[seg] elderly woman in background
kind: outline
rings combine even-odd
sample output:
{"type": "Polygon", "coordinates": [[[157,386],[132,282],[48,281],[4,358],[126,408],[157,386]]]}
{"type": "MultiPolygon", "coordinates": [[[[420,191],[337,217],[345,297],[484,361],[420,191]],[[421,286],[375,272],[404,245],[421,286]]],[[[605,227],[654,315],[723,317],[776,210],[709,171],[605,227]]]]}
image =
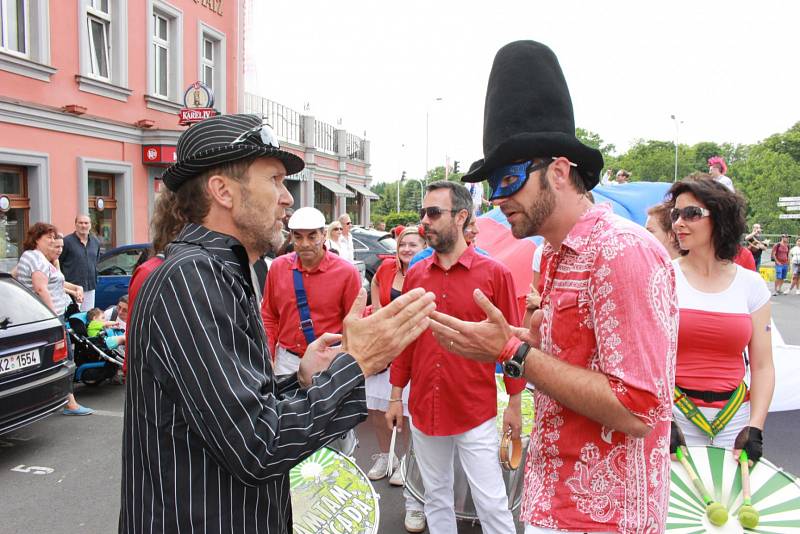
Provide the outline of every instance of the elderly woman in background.
{"type": "Polygon", "coordinates": [[[708,179],[676,182],[669,191],[670,220],[680,247],[680,257],[674,261],[676,286],[680,311],[676,373],[674,420],[683,432],[689,445],[715,445],[734,449],[736,458],[745,449],[753,462],[762,456],[762,434],[775,383],[770,330],[770,293],[763,279],[756,273],[735,264],[739,239],[745,230],[745,200],[721,183],[708,179]],[[746,380],[747,362],[743,354],[746,349],[749,357],[750,381],[746,380]]]}
{"type": "Polygon", "coordinates": [[[672,222],[670,218],[670,212],[671,206],[667,203],[663,202],[651,207],[647,211],[647,219],[645,225],[646,228],[665,248],[673,261],[680,256],[680,250],[676,236],[672,229],[672,222]]]}
{"type": "Polygon", "coordinates": [[[337,220],[335,220],[328,226],[326,239],[324,243],[326,249],[339,255],[340,239],[343,234],[343,228],[342,223],[337,220]]]}
{"type": "MultiPolygon", "coordinates": [[[[69,303],[69,298],[65,289],[65,281],[63,275],[54,264],[60,253],[57,229],[52,225],[45,223],[36,223],[29,228],[23,243],[24,251],[17,266],[16,277],[21,283],[35,292],[46,306],[66,324],[64,314],[69,303]]],[[[92,414],[93,410],[82,406],[76,402],[74,396],[71,392],[68,397],[68,402],[63,412],[66,415],[87,415],[92,414]]],[[[78,297],[82,296],[82,289],[69,283],[71,289],[78,297]]],[[[62,248],[64,240],[59,240],[62,248]]]]}
{"type": "MultiPolygon", "coordinates": [[[[417,226],[411,226],[404,229],[398,236],[396,257],[384,260],[377,270],[371,282],[371,300],[374,312],[401,295],[405,276],[412,258],[427,245],[417,226]]],[[[374,456],[376,461],[368,473],[369,479],[376,480],[386,477],[391,432],[387,427],[384,414],[388,409],[391,391],[388,372],[383,372],[367,378],[366,385],[367,406],[369,411],[368,420],[375,431],[380,452],[374,456]]],[[[395,485],[402,485],[402,479],[397,471],[390,481],[395,485]]],[[[393,465],[397,465],[397,458],[393,458],[393,465]]],[[[403,445],[407,445],[407,440],[403,439],[403,445]]],[[[406,389],[403,396],[409,395],[406,389]]],[[[402,404],[407,407],[407,401],[402,404]]]]}

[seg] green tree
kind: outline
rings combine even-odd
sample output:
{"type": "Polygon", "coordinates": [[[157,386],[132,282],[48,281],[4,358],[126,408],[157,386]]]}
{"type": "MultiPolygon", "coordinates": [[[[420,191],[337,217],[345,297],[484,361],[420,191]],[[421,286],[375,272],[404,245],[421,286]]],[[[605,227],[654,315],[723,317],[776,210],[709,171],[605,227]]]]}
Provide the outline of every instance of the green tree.
{"type": "Polygon", "coordinates": [[[576,128],[575,134],[578,139],[585,144],[600,151],[602,154],[605,160],[611,157],[616,150],[615,144],[606,144],[600,136],[599,134],[582,128],[576,128]]]}
{"type": "MultiPolygon", "coordinates": [[[[617,168],[623,168],[631,172],[633,181],[672,182],[674,178],[675,152],[675,146],[673,142],[665,141],[638,139],[628,151],[616,158],[617,168]]],[[[679,154],[678,177],[682,177],[694,171],[694,161],[689,159],[694,157],[690,152],[690,148],[685,145],[679,145],[679,154]]]]}
{"type": "Polygon", "coordinates": [[[784,196],[800,196],[800,164],[788,154],[776,152],[764,145],[757,145],[752,148],[747,158],[734,162],[729,169],[738,191],[747,199],[747,214],[749,224],[760,223],[765,233],[771,234],[786,233],[793,235],[800,233],[800,220],[795,219],[787,220],[780,219],[779,215],[785,211],[777,206],[778,198],[784,196]]]}
{"type": "Polygon", "coordinates": [[[781,134],[775,134],[764,140],[762,144],[767,148],[774,152],[789,155],[795,161],[800,163],[800,122],[793,125],[789,130],[781,134]]]}

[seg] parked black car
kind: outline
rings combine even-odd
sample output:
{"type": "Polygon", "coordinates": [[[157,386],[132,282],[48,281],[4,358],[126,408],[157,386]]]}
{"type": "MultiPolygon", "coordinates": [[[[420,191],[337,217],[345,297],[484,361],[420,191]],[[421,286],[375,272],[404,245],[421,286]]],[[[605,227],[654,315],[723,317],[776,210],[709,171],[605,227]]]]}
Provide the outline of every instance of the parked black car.
{"type": "Polygon", "coordinates": [[[367,229],[356,227],[351,230],[353,238],[355,260],[365,262],[366,279],[371,282],[373,276],[383,260],[387,258],[392,258],[396,256],[396,240],[388,233],[371,229],[367,229]]]}
{"type": "Polygon", "coordinates": [[[68,357],[64,328],[61,322],[36,296],[7,273],[0,273],[0,300],[3,304],[0,314],[0,434],[10,432],[47,416],[62,408],[66,403],[75,368],[74,364],[68,357]]]}

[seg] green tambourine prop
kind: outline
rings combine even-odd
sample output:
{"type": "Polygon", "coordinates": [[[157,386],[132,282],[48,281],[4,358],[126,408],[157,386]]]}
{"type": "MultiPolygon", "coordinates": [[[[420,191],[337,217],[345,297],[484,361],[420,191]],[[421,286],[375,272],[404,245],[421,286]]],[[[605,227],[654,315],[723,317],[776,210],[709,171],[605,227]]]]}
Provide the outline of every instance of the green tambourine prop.
{"type": "Polygon", "coordinates": [[[744,474],[741,470],[741,462],[734,461],[730,449],[698,446],[688,448],[690,454],[687,459],[693,470],[702,481],[712,500],[727,508],[732,518],[721,526],[713,525],[706,514],[707,504],[696,490],[689,474],[678,462],[672,462],[670,497],[666,531],[672,534],[708,533],[713,534],[753,533],[774,534],[800,534],[800,484],[796,478],[780,469],[764,458],[744,474]],[[751,492],[749,504],[745,499],[742,474],[749,480],[751,492]],[[752,528],[741,525],[753,520],[747,513],[757,509],[757,526],[752,528]]]}
{"type": "Polygon", "coordinates": [[[316,534],[320,532],[339,532],[373,534],[377,532],[379,521],[379,497],[369,480],[352,459],[328,448],[324,448],[317,451],[290,471],[290,488],[292,503],[295,534],[316,534]]]}

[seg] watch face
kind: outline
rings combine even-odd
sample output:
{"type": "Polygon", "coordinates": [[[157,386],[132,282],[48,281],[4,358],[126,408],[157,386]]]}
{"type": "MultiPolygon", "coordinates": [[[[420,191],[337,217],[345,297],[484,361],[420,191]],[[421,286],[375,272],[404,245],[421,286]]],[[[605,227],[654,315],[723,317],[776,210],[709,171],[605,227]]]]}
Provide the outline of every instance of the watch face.
{"type": "Polygon", "coordinates": [[[504,373],[508,376],[512,378],[519,378],[522,374],[522,367],[517,362],[512,359],[504,363],[504,373]]]}

